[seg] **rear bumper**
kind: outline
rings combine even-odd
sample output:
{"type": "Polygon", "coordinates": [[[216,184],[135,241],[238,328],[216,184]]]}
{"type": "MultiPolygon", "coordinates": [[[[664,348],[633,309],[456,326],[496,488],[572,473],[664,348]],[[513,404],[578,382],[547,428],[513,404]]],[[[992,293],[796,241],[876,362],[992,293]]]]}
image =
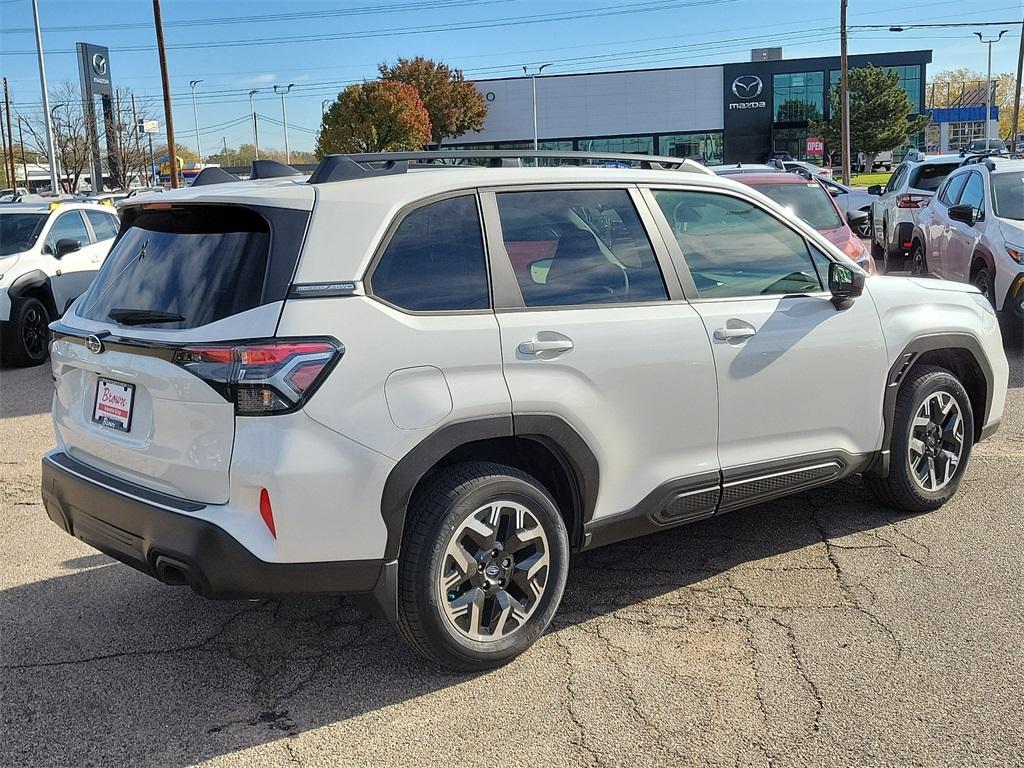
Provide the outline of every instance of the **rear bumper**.
{"type": "Polygon", "coordinates": [[[153,492],[112,477],[79,462],[62,452],[54,452],[42,458],[42,497],[48,516],[62,529],[99,550],[163,582],[175,585],[187,584],[204,597],[222,599],[265,597],[286,594],[339,594],[372,592],[383,579],[384,563],[381,559],[337,562],[271,563],[259,559],[219,526],[188,514],[203,509],[202,505],[153,492]]]}

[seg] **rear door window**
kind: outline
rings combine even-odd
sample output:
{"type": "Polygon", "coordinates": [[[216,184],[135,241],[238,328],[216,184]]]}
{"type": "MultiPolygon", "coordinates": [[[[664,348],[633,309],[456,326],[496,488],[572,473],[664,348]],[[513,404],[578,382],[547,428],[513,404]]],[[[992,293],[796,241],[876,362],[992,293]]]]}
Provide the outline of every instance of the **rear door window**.
{"type": "Polygon", "coordinates": [[[405,310],[438,312],[488,309],[490,305],[486,262],[477,203],[474,195],[462,195],[427,204],[414,210],[402,219],[373,270],[370,280],[372,295],[405,310]]]}
{"type": "Polygon", "coordinates": [[[627,190],[581,190],[502,192],[496,195],[504,245],[527,307],[668,301],[667,290],[648,237],[627,190]]]}
{"type": "Polygon", "coordinates": [[[109,214],[97,211],[86,211],[86,215],[93,230],[96,236],[96,240],[100,242],[114,238],[118,232],[119,224],[117,217],[109,214]]]}
{"type": "Polygon", "coordinates": [[[129,226],[110,252],[78,311],[82,317],[106,323],[136,313],[126,324],[164,328],[191,328],[205,325],[259,306],[263,301],[270,245],[270,229],[267,220],[253,210],[235,206],[196,206],[144,212],[132,218],[129,226]],[[153,321],[145,321],[146,313],[153,317],[153,321]]]}

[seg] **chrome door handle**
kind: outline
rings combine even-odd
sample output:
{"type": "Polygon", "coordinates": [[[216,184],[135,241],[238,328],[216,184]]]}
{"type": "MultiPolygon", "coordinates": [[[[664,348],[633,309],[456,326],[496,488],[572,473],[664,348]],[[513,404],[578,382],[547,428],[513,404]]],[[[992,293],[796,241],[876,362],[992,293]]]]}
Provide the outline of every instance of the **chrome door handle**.
{"type": "Polygon", "coordinates": [[[568,351],[574,348],[573,342],[568,339],[555,339],[553,340],[534,340],[521,342],[518,346],[518,351],[523,354],[538,354],[544,352],[561,352],[568,351]]]}
{"type": "Polygon", "coordinates": [[[713,334],[715,339],[725,341],[749,338],[756,334],[756,329],[749,327],[727,327],[716,329],[713,334]]]}

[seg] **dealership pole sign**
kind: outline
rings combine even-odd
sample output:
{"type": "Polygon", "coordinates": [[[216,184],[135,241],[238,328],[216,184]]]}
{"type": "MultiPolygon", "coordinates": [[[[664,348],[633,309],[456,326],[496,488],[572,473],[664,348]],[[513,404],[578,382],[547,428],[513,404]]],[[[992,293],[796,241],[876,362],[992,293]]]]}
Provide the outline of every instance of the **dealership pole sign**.
{"type": "Polygon", "coordinates": [[[95,98],[101,97],[104,118],[108,161],[111,171],[115,169],[117,161],[115,149],[117,138],[113,110],[113,92],[108,48],[88,43],[76,42],[82,96],[86,122],[87,141],[90,149],[91,167],[90,174],[93,193],[103,190],[103,175],[98,133],[96,127],[95,98]]]}

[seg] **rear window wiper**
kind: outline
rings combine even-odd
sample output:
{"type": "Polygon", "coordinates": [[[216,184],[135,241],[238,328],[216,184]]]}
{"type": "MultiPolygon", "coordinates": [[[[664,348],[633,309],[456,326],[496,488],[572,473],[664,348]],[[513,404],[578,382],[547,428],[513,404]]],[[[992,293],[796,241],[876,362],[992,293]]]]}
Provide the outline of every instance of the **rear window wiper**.
{"type": "Polygon", "coordinates": [[[183,322],[186,318],[178,314],[153,310],[137,309],[113,309],[108,313],[108,317],[118,323],[125,325],[138,325],[154,323],[160,323],[183,322]]]}

